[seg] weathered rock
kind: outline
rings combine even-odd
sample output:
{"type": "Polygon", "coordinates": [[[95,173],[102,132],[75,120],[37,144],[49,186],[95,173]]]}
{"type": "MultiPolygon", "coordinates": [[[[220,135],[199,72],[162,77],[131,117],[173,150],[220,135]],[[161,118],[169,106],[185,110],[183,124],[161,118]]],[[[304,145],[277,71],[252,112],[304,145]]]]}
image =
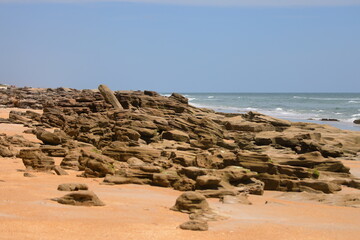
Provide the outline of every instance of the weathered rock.
{"type": "Polygon", "coordinates": [[[115,173],[115,169],[113,165],[114,161],[114,160],[106,156],[93,152],[91,152],[87,150],[81,150],[82,155],[80,156],[79,160],[80,166],[80,170],[84,170],[84,176],[87,177],[104,177],[108,174],[113,174],[115,173]]]}
{"type": "Polygon", "coordinates": [[[360,119],[357,119],[352,122],[355,124],[360,124],[360,119]]]}
{"type": "Polygon", "coordinates": [[[69,175],[65,170],[60,167],[62,166],[56,166],[55,165],[54,170],[56,174],[61,176],[65,175],[69,175]]]}
{"type": "Polygon", "coordinates": [[[123,110],[123,108],[118,100],[115,96],[113,92],[105,85],[101,84],[98,88],[100,92],[104,98],[106,102],[112,105],[115,109],[116,110],[123,110]]]}
{"type": "Polygon", "coordinates": [[[135,157],[132,157],[128,159],[127,162],[128,163],[130,167],[139,167],[145,164],[144,161],[141,160],[135,157]]]}
{"type": "Polygon", "coordinates": [[[207,231],[208,229],[208,225],[206,221],[192,220],[190,220],[180,225],[179,227],[184,230],[199,231],[207,231]]]}
{"type": "Polygon", "coordinates": [[[14,155],[13,151],[10,150],[9,147],[7,147],[0,145],[0,156],[3,157],[13,157],[14,155]]]}
{"type": "Polygon", "coordinates": [[[175,204],[171,209],[171,210],[189,213],[198,212],[204,212],[209,210],[210,209],[205,197],[199,193],[195,192],[185,192],[178,197],[175,204]]]}
{"type": "Polygon", "coordinates": [[[70,205],[81,206],[104,206],[105,204],[100,200],[96,194],[91,191],[74,191],[62,197],[52,199],[53,201],[57,201],[58,203],[70,205]]]}
{"type": "Polygon", "coordinates": [[[17,157],[22,158],[23,164],[24,164],[26,168],[31,168],[35,170],[44,171],[49,171],[54,169],[55,165],[54,161],[52,158],[48,157],[43,153],[42,153],[40,149],[36,149],[32,148],[33,149],[24,149],[20,150],[19,156],[17,157]]]}
{"type": "Polygon", "coordinates": [[[184,132],[177,130],[172,130],[170,131],[166,131],[162,133],[162,139],[174,140],[176,141],[185,142],[189,142],[190,140],[188,134],[187,134],[184,132]]]}
{"type": "Polygon", "coordinates": [[[67,154],[67,150],[59,146],[52,146],[44,145],[40,147],[41,151],[49,156],[56,157],[65,157],[67,154]]]}
{"type": "Polygon", "coordinates": [[[57,189],[57,190],[62,191],[73,191],[88,190],[88,186],[86,184],[80,183],[63,183],[65,184],[60,184],[57,189]]]}
{"type": "Polygon", "coordinates": [[[45,130],[42,130],[37,132],[36,137],[40,140],[45,144],[52,145],[58,145],[62,143],[62,140],[58,135],[45,130]]]}
{"type": "Polygon", "coordinates": [[[75,170],[79,170],[79,165],[80,167],[79,160],[80,156],[82,155],[79,151],[73,150],[72,150],[64,157],[60,164],[61,167],[65,169],[75,170]]]}
{"type": "Polygon", "coordinates": [[[196,179],[196,184],[197,188],[202,189],[214,189],[218,188],[220,181],[221,183],[221,178],[213,176],[205,175],[201,176],[198,176],[196,179]]]}
{"type": "Polygon", "coordinates": [[[143,179],[131,177],[117,176],[115,176],[109,175],[105,177],[104,182],[104,183],[113,184],[141,184],[139,185],[145,184],[149,184],[151,181],[148,179],[143,179]]]}

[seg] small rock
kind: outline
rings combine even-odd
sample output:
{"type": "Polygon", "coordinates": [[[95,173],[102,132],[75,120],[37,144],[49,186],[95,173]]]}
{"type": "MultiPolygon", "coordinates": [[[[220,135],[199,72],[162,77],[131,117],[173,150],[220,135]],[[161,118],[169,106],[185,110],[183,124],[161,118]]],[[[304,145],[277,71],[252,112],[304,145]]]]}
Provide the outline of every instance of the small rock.
{"type": "Polygon", "coordinates": [[[28,172],[26,172],[22,175],[25,177],[35,177],[37,176],[33,174],[28,172]]]}
{"type": "Polygon", "coordinates": [[[79,206],[104,206],[105,204],[100,200],[96,194],[91,191],[76,191],[59,198],[55,198],[51,200],[55,201],[59,202],[57,203],[63,204],[79,206]]]}
{"type": "Polygon", "coordinates": [[[184,230],[199,231],[207,231],[208,229],[208,223],[204,221],[192,220],[190,220],[180,225],[179,227],[184,230]]]}
{"type": "Polygon", "coordinates": [[[60,184],[57,189],[57,190],[62,191],[75,191],[84,190],[88,190],[88,186],[86,184],[78,183],[63,183],[65,184],[60,184]]]}

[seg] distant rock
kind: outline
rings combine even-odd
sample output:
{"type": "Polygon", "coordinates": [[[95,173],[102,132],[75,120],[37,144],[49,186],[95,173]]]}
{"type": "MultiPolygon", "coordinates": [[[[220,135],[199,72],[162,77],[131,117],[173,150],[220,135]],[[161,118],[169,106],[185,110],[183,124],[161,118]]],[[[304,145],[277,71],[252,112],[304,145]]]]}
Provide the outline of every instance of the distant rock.
{"type": "Polygon", "coordinates": [[[57,189],[57,190],[62,191],[73,191],[88,190],[88,186],[86,184],[80,183],[63,183],[65,184],[60,184],[57,189]]]}
{"type": "Polygon", "coordinates": [[[334,121],[339,122],[339,120],[338,119],[328,118],[323,118],[319,120],[324,121],[334,121]]]}

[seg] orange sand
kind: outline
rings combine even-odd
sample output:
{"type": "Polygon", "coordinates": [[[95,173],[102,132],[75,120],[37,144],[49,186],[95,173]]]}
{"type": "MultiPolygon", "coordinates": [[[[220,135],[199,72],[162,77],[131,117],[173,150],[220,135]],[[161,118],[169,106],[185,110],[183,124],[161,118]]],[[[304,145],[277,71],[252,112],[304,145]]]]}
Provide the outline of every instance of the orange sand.
{"type": "MultiPolygon", "coordinates": [[[[254,205],[228,204],[222,204],[216,199],[209,199],[210,206],[228,219],[209,223],[210,230],[206,232],[194,232],[181,230],[176,227],[188,219],[188,215],[169,210],[181,193],[171,189],[147,186],[133,185],[117,185],[113,186],[101,185],[102,179],[91,179],[76,177],[79,172],[69,171],[70,176],[60,176],[44,173],[36,173],[37,177],[31,178],[23,177],[24,166],[19,158],[0,158],[1,165],[0,172],[0,239],[42,239],[46,240],[65,239],[87,240],[92,239],[122,239],[126,240],[159,239],[177,240],[190,239],[212,240],[227,239],[241,240],[264,239],[288,240],[297,239],[302,240],[359,239],[360,233],[360,209],[343,207],[329,206],[311,202],[289,201],[279,198],[280,192],[266,192],[264,196],[249,196],[254,205]],[[67,194],[56,190],[59,184],[69,182],[86,183],[99,197],[107,205],[103,207],[79,207],[59,204],[49,199],[67,194]]],[[[15,134],[22,134],[24,128],[19,125],[0,124],[0,133],[15,134]]],[[[359,172],[360,164],[352,163],[355,168],[355,172],[359,172]]],[[[29,138],[34,136],[23,134],[29,138]]],[[[56,159],[57,163],[62,159],[56,159]]]]}

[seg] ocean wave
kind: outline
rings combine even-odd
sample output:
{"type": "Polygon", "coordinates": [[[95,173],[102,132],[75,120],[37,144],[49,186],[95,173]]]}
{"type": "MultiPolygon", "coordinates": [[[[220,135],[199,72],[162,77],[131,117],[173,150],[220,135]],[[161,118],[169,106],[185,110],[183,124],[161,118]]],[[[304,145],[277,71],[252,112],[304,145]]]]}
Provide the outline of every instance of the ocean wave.
{"type": "Polygon", "coordinates": [[[166,97],[170,97],[172,95],[170,94],[159,94],[162,96],[166,97]]]}
{"type": "Polygon", "coordinates": [[[360,98],[339,98],[323,97],[325,98],[319,97],[309,97],[297,96],[293,96],[294,99],[303,99],[312,100],[329,101],[348,101],[350,103],[360,103],[357,101],[360,101],[360,98]]]}
{"type": "Polygon", "coordinates": [[[360,117],[360,114],[353,114],[352,117],[360,117]]]}
{"type": "Polygon", "coordinates": [[[211,99],[215,97],[213,96],[208,96],[207,98],[211,99]]]}
{"type": "Polygon", "coordinates": [[[197,98],[192,97],[188,97],[189,102],[190,101],[197,100],[197,98]]]}

